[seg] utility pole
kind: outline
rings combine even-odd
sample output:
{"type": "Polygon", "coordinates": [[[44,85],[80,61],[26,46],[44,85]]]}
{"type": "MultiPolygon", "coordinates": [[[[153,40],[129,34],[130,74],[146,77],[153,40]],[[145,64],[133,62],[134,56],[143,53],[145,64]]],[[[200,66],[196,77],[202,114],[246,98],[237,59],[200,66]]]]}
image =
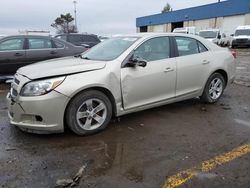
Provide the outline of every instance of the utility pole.
{"type": "Polygon", "coordinates": [[[77,15],[76,7],[77,1],[75,0],[73,1],[74,7],[74,12],[75,26],[77,32],[77,20],[76,13],[77,15]]]}

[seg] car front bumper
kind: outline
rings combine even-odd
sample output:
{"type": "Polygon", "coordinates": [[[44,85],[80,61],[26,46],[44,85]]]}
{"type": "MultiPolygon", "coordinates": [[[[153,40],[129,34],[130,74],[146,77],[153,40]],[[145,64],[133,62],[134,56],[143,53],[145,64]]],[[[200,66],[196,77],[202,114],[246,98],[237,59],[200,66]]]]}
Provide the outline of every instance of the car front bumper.
{"type": "Polygon", "coordinates": [[[10,123],[20,128],[25,131],[36,133],[58,133],[64,131],[64,114],[66,106],[68,99],[69,98],[55,91],[51,91],[51,92],[47,94],[42,96],[28,97],[18,97],[14,100],[11,96],[9,92],[7,95],[8,113],[10,119],[10,123]]]}
{"type": "Polygon", "coordinates": [[[246,47],[250,46],[250,40],[246,40],[246,39],[241,40],[237,39],[239,40],[233,40],[232,42],[232,46],[237,47],[235,46],[240,47],[246,47]]]}

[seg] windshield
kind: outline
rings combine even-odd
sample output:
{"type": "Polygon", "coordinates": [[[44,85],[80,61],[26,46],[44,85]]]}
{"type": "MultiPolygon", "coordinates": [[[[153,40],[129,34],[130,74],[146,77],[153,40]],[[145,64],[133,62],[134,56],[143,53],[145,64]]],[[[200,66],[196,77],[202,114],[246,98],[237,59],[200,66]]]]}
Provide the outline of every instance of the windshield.
{"type": "Polygon", "coordinates": [[[217,38],[217,36],[218,32],[216,31],[201,31],[200,33],[199,31],[199,36],[203,37],[204,38],[217,38]]]}
{"type": "Polygon", "coordinates": [[[246,35],[250,36],[250,29],[243,29],[241,30],[236,30],[235,35],[235,36],[246,35]]]}
{"type": "Polygon", "coordinates": [[[136,41],[138,40],[138,37],[117,37],[109,39],[108,39],[97,45],[88,51],[82,54],[82,58],[85,59],[91,60],[106,61],[110,61],[115,59],[118,57],[126,50],[136,41]]]}

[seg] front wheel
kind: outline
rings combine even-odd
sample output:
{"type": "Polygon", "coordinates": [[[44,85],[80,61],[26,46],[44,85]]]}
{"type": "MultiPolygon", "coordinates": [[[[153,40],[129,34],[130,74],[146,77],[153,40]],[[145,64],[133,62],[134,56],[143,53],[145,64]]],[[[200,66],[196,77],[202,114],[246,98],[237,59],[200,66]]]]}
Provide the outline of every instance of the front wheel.
{"type": "Polygon", "coordinates": [[[214,103],[218,101],[222,95],[224,91],[225,87],[225,80],[221,74],[219,73],[214,73],[214,74],[210,76],[207,82],[202,95],[201,98],[201,100],[207,103],[214,103]]]}
{"type": "Polygon", "coordinates": [[[75,133],[79,135],[88,135],[93,134],[102,130],[106,128],[112,116],[112,106],[110,101],[108,97],[100,91],[93,90],[91,91],[87,91],[77,95],[70,103],[67,109],[66,114],[66,121],[69,128],[75,133]]]}

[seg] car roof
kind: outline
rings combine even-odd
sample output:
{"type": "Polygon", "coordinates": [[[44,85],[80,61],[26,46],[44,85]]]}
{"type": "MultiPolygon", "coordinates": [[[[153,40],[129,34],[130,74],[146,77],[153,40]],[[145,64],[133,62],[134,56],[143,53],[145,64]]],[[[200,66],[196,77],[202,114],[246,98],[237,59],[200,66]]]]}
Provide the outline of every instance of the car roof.
{"type": "Polygon", "coordinates": [[[59,34],[55,36],[69,35],[77,35],[75,36],[79,35],[83,35],[87,36],[85,35],[92,36],[98,36],[94,34],[82,33],[62,33],[64,34],[59,34]]]}
{"type": "Polygon", "coordinates": [[[200,30],[199,32],[206,31],[221,31],[218,29],[202,29],[204,30],[200,30]]]}
{"type": "Polygon", "coordinates": [[[238,26],[236,30],[250,29],[250,25],[245,25],[243,26],[238,26]]]}
{"type": "Polygon", "coordinates": [[[35,37],[40,38],[53,38],[50,36],[36,35],[9,35],[11,36],[7,36],[1,39],[13,38],[20,37],[31,37],[34,38],[32,37],[37,38],[35,37]]]}

